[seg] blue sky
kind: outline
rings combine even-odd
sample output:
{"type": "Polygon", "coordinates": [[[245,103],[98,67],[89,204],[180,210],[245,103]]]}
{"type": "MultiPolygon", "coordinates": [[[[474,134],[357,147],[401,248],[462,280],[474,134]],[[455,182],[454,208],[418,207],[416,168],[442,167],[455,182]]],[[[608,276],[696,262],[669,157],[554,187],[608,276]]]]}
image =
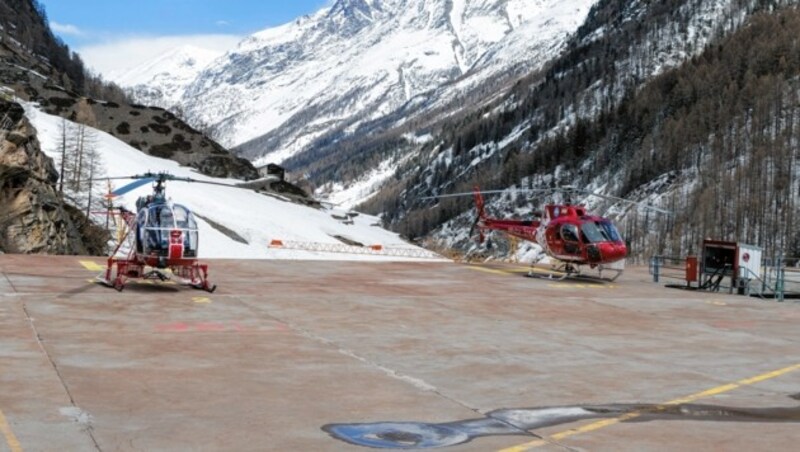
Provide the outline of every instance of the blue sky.
{"type": "Polygon", "coordinates": [[[103,73],[134,65],[184,43],[220,50],[230,49],[242,37],[263,29],[288,22],[300,16],[314,12],[325,6],[327,0],[292,0],[286,1],[258,0],[39,0],[45,7],[52,28],[70,47],[79,52],[88,64],[103,73]]]}

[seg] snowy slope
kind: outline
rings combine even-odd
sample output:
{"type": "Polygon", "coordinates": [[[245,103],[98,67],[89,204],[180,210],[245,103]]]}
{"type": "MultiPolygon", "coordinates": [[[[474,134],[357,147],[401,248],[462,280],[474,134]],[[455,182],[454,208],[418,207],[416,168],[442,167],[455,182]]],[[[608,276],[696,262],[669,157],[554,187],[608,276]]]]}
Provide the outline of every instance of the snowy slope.
{"type": "MultiPolygon", "coordinates": [[[[272,250],[267,246],[273,240],[342,244],[332,236],[337,235],[367,245],[381,245],[385,247],[415,249],[397,235],[372,225],[378,223],[377,218],[361,215],[354,219],[355,224],[349,226],[331,216],[335,214],[341,216],[347,212],[324,209],[316,209],[291,203],[243,189],[174,182],[168,184],[167,193],[172,200],[236,232],[247,241],[247,245],[235,241],[213,228],[200,218],[200,257],[205,258],[295,259],[386,260],[390,257],[315,253],[306,251],[272,250]]],[[[189,168],[179,166],[176,162],[148,156],[103,132],[96,131],[98,148],[101,154],[107,176],[123,176],[144,173],[166,171],[175,176],[234,184],[242,181],[214,179],[195,172],[189,168]]],[[[62,118],[42,113],[32,104],[26,104],[26,113],[37,130],[43,152],[56,160],[62,118]]],[[[150,186],[144,186],[126,195],[116,203],[122,204],[134,212],[137,197],[151,193],[150,186]]],[[[117,187],[128,183],[123,181],[117,187]]]]}
{"type": "Polygon", "coordinates": [[[171,50],[145,63],[129,69],[107,73],[109,79],[127,90],[137,102],[148,105],[153,105],[170,109],[178,105],[187,87],[205,67],[224,53],[214,50],[205,49],[190,45],[186,45],[171,50]]]}
{"type": "Polygon", "coordinates": [[[510,68],[530,68],[539,66],[560,49],[568,33],[573,32],[582,22],[595,0],[388,0],[382,1],[340,0],[330,7],[286,25],[258,33],[244,40],[237,48],[211,64],[187,89],[181,104],[190,122],[214,125],[223,144],[233,147],[257,138],[259,143],[245,148],[246,156],[257,163],[280,162],[308,148],[314,139],[338,129],[350,133],[361,123],[379,118],[396,110],[414,97],[466,77],[469,81],[453,88],[460,93],[510,68]]]}

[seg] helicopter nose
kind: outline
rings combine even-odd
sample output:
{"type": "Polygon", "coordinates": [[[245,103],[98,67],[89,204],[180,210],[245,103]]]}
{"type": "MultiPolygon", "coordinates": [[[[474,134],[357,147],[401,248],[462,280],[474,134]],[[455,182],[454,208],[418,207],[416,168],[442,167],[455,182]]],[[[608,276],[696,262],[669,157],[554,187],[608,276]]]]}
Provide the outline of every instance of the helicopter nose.
{"type": "Polygon", "coordinates": [[[618,242],[606,242],[601,244],[600,250],[601,252],[603,262],[615,262],[625,258],[627,255],[627,248],[624,243],[618,242]]]}
{"type": "Polygon", "coordinates": [[[619,242],[617,245],[618,259],[623,259],[627,257],[628,255],[628,250],[626,244],[623,242],[619,242]]]}
{"type": "Polygon", "coordinates": [[[628,251],[626,246],[624,242],[618,242],[612,244],[612,248],[608,256],[609,260],[613,260],[615,261],[623,259],[627,257],[628,251]]]}

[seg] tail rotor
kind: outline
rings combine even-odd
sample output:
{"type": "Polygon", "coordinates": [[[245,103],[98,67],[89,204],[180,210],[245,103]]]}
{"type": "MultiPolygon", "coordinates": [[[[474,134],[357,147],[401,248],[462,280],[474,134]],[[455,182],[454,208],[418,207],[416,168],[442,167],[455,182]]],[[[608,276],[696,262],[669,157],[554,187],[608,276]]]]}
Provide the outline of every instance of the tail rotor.
{"type": "Polygon", "coordinates": [[[485,209],[484,210],[485,204],[480,187],[475,186],[473,191],[477,213],[476,218],[470,230],[469,237],[473,237],[474,232],[477,227],[479,236],[479,243],[483,243],[485,240],[484,227],[483,229],[482,221],[486,218],[485,209]]]}

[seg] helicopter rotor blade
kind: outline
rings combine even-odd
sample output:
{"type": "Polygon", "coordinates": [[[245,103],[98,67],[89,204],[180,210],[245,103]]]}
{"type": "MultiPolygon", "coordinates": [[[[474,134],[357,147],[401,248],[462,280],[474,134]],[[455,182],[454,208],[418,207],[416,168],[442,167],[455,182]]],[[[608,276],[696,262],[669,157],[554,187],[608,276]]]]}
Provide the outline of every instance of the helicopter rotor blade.
{"type": "Polygon", "coordinates": [[[463,193],[458,193],[443,195],[423,197],[418,199],[426,200],[433,199],[464,197],[471,197],[478,193],[486,195],[503,194],[508,192],[529,193],[533,194],[540,193],[550,193],[558,189],[506,189],[504,190],[491,190],[463,193]]]}
{"type": "Polygon", "coordinates": [[[123,195],[133,190],[146,184],[158,181],[167,182],[172,182],[174,181],[218,186],[254,190],[262,183],[278,181],[280,179],[275,176],[269,176],[259,179],[238,184],[233,184],[218,182],[201,180],[185,177],[181,177],[173,176],[167,173],[148,173],[138,175],[115,177],[109,177],[97,178],[104,180],[134,180],[136,181],[112,192],[108,196],[112,198],[123,195]]]}
{"type": "MultiPolygon", "coordinates": [[[[563,186],[544,189],[516,189],[494,190],[481,191],[480,194],[503,194],[507,192],[512,192],[534,194],[542,194],[559,192],[566,194],[582,194],[588,196],[593,196],[612,201],[622,202],[659,213],[667,215],[673,215],[671,211],[643,203],[629,200],[624,198],[596,193],[591,191],[572,186],[563,186]]],[[[457,193],[444,195],[424,197],[420,198],[424,200],[461,197],[474,196],[474,191],[467,193],[457,193]]]]}
{"type": "MultiPolygon", "coordinates": [[[[460,197],[474,196],[475,192],[469,192],[467,193],[458,193],[443,195],[423,197],[418,199],[426,200],[433,199],[451,198],[460,197]]],[[[496,194],[503,193],[505,190],[493,190],[489,191],[481,191],[480,194],[496,194]]]]}
{"type": "Polygon", "coordinates": [[[110,199],[121,196],[140,187],[148,184],[155,181],[155,179],[149,178],[146,178],[137,180],[110,193],[105,198],[110,199]]]}
{"type": "Polygon", "coordinates": [[[260,185],[269,182],[274,182],[280,180],[277,176],[269,176],[255,180],[243,182],[244,183],[233,184],[218,182],[201,180],[189,178],[174,177],[167,180],[172,181],[194,183],[226,187],[250,190],[254,190],[260,187],[260,185]]]}
{"type": "Polygon", "coordinates": [[[624,198],[608,195],[600,194],[588,191],[578,190],[580,192],[590,196],[593,196],[612,201],[622,202],[627,204],[636,206],[648,210],[667,215],[671,215],[674,213],[668,210],[657,207],[647,204],[630,200],[624,198]]]}

